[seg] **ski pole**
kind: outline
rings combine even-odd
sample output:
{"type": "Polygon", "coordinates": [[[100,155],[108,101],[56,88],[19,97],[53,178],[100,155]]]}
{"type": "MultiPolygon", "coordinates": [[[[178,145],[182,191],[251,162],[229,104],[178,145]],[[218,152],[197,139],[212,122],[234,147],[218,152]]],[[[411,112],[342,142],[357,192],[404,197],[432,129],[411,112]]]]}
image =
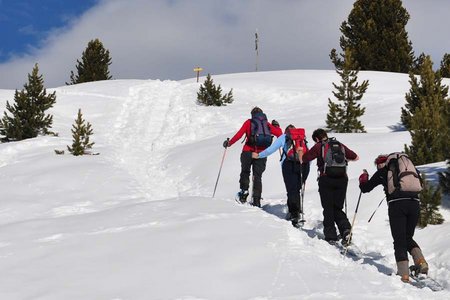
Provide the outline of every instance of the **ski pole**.
{"type": "Polygon", "coordinates": [[[376,212],[378,208],[379,208],[386,197],[383,197],[383,198],[380,202],[376,209],[375,210],[372,214],[368,221],[369,223],[376,212]]]}
{"type": "Polygon", "coordinates": [[[345,204],[345,213],[347,216],[347,201],[346,196],[344,200],[345,204]]]}
{"type": "Polygon", "coordinates": [[[305,187],[305,183],[302,183],[301,194],[301,199],[300,197],[301,201],[300,205],[301,215],[301,220],[305,221],[304,216],[304,197],[305,187]]]}
{"type": "Polygon", "coordinates": [[[354,216],[352,222],[351,227],[347,244],[345,248],[345,252],[344,255],[346,255],[348,250],[348,245],[350,244],[352,237],[353,232],[354,224],[358,210],[362,193],[362,190],[359,195],[358,202],[357,200],[357,205],[356,207],[354,216]]]}
{"type": "Polygon", "coordinates": [[[250,181],[249,188],[250,192],[249,194],[251,203],[253,204],[253,198],[254,190],[253,192],[254,186],[254,171],[252,167],[251,183],[250,181]]]}
{"type": "Polygon", "coordinates": [[[300,165],[300,182],[301,186],[300,195],[300,206],[301,220],[304,221],[304,212],[303,208],[304,200],[304,193],[305,185],[303,181],[303,168],[301,160],[301,158],[299,163],[300,165]]]}
{"type": "Polygon", "coordinates": [[[226,147],[223,154],[222,160],[220,166],[219,171],[215,185],[214,190],[212,197],[213,199],[215,195],[215,194],[219,179],[221,172],[221,171],[224,161],[226,153],[228,147],[226,147]]]}

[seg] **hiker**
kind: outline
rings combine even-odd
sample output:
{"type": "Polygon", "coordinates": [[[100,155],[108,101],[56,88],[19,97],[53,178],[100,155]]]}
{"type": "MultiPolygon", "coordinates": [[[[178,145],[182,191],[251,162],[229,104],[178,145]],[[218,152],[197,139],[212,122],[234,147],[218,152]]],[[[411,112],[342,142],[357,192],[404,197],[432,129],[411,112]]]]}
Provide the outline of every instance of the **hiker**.
{"type": "Polygon", "coordinates": [[[369,175],[365,169],[359,178],[361,192],[365,193],[369,192],[379,185],[383,185],[388,205],[388,211],[391,233],[394,240],[394,250],[397,267],[397,274],[401,276],[402,282],[409,282],[409,273],[408,252],[412,255],[414,263],[420,273],[424,274],[428,274],[428,265],[419,246],[413,238],[415,229],[419,219],[420,208],[419,195],[421,189],[420,176],[418,172],[408,157],[403,153],[394,153],[389,155],[381,154],[374,160],[377,170],[369,180],[369,175]],[[408,172],[400,177],[399,175],[402,169],[408,172]],[[409,185],[399,187],[405,183],[409,185]]]}
{"type": "Polygon", "coordinates": [[[301,163],[300,159],[303,153],[307,153],[307,147],[305,139],[305,133],[303,128],[296,129],[292,124],[286,127],[284,134],[278,137],[276,141],[267,149],[259,153],[253,152],[252,157],[255,159],[263,159],[274,153],[278,149],[282,148],[281,162],[282,172],[287,194],[288,215],[286,219],[290,220],[293,226],[298,227],[300,222],[305,221],[300,217],[303,213],[300,201],[301,201],[301,189],[306,180],[309,173],[309,163],[301,163]]]}
{"type": "MultiPolygon", "coordinates": [[[[250,182],[249,178],[251,169],[252,167],[253,179],[252,204],[253,205],[261,208],[262,179],[262,175],[266,167],[266,159],[259,159],[261,160],[252,159],[252,152],[261,152],[271,145],[273,139],[272,135],[277,137],[283,134],[279,126],[275,126],[268,122],[266,116],[260,107],[254,107],[251,111],[252,118],[245,121],[237,133],[230,139],[227,138],[223,143],[224,148],[231,146],[245,134],[246,134],[245,143],[240,158],[241,163],[240,184],[240,190],[238,194],[240,203],[245,203],[249,194],[249,188],[250,182]]],[[[277,121],[273,120],[272,122],[277,125],[277,121]]]]}
{"type": "Polygon", "coordinates": [[[346,169],[348,161],[355,161],[359,159],[356,153],[343,144],[339,142],[334,138],[329,138],[325,130],[320,128],[313,131],[312,138],[316,144],[306,153],[303,155],[302,162],[309,162],[317,158],[318,174],[319,174],[318,181],[319,191],[323,213],[323,223],[325,240],[331,244],[335,244],[338,240],[335,224],[337,225],[343,245],[348,245],[351,226],[346,214],[343,210],[347,190],[348,180],[346,169]]]}

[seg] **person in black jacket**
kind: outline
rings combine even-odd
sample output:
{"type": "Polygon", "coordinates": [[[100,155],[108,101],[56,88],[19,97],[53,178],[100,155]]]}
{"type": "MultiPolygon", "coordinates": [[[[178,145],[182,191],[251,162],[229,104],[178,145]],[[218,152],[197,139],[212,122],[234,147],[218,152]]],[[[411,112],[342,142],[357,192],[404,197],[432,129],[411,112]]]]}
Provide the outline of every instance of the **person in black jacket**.
{"type": "Polygon", "coordinates": [[[401,276],[402,282],[409,282],[409,273],[408,252],[412,255],[414,262],[420,273],[428,274],[428,265],[418,244],[413,238],[415,229],[419,219],[419,192],[412,196],[409,191],[404,195],[400,192],[394,196],[388,194],[387,189],[388,180],[387,178],[388,170],[386,165],[387,155],[382,154],[375,159],[375,163],[377,170],[369,180],[369,176],[366,170],[360,175],[359,179],[361,192],[365,193],[369,192],[379,185],[383,185],[388,205],[388,211],[391,233],[394,240],[394,252],[398,270],[397,274],[401,276]]]}

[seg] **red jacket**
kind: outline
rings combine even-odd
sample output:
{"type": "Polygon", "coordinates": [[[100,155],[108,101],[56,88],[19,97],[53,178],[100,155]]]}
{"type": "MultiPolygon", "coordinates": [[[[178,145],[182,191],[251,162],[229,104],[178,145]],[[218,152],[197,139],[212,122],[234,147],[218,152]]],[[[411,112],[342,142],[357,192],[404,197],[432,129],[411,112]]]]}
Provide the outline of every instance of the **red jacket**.
{"type": "MultiPolygon", "coordinates": [[[[322,156],[322,143],[319,142],[314,145],[311,149],[302,156],[302,160],[304,164],[305,163],[311,161],[316,158],[317,158],[317,162],[318,170],[322,176],[324,171],[323,169],[324,167],[324,159],[322,156]]],[[[348,147],[341,143],[345,150],[345,156],[347,160],[353,160],[357,158],[357,154],[348,148],[348,147]]]]}
{"type": "MultiPolygon", "coordinates": [[[[242,151],[245,152],[255,152],[259,153],[265,150],[267,148],[263,147],[251,146],[247,144],[248,140],[249,135],[250,137],[251,131],[251,123],[250,119],[249,119],[244,122],[242,126],[236,134],[230,139],[228,144],[229,146],[233,145],[236,141],[240,140],[245,133],[247,135],[246,140],[242,151]]],[[[272,124],[268,122],[268,126],[270,130],[270,133],[275,136],[278,137],[282,134],[282,132],[281,128],[273,126],[272,124]]]]}

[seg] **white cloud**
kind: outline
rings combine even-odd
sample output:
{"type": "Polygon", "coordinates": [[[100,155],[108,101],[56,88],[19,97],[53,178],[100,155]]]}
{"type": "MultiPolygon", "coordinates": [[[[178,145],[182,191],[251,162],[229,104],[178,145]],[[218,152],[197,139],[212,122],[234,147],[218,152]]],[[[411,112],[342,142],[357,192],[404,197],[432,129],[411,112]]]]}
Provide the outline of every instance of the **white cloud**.
{"type": "MultiPolygon", "coordinates": [[[[328,56],[331,48],[337,47],[340,34],[339,26],[347,17],[353,4],[352,0],[295,1],[291,0],[269,1],[212,0],[184,1],[104,0],[65,28],[52,32],[40,48],[25,56],[0,65],[0,74],[8,74],[0,78],[0,88],[20,88],[26,80],[26,74],[30,72],[34,63],[38,61],[47,86],[53,87],[62,85],[69,80],[70,71],[75,69],[76,59],[80,58],[89,40],[99,38],[110,51],[112,58],[111,72],[114,78],[175,79],[194,77],[193,67],[200,66],[211,74],[253,71],[255,67],[254,32],[258,27],[260,42],[259,70],[304,69],[332,69],[328,56]]],[[[413,24],[408,27],[413,46],[418,46],[431,54],[437,62],[443,55],[435,58],[434,54],[444,52],[442,42],[436,43],[430,34],[424,34],[429,27],[413,24]],[[427,44],[417,43],[414,31],[420,31],[422,41],[427,38],[427,44]],[[437,53],[432,51],[431,45],[435,45],[437,53]]],[[[427,5],[412,0],[411,9],[418,10],[427,5]]],[[[443,22],[427,14],[424,21],[443,22]]],[[[430,5],[429,10],[448,11],[430,5]]],[[[417,14],[410,11],[412,17],[417,14]]]]}

